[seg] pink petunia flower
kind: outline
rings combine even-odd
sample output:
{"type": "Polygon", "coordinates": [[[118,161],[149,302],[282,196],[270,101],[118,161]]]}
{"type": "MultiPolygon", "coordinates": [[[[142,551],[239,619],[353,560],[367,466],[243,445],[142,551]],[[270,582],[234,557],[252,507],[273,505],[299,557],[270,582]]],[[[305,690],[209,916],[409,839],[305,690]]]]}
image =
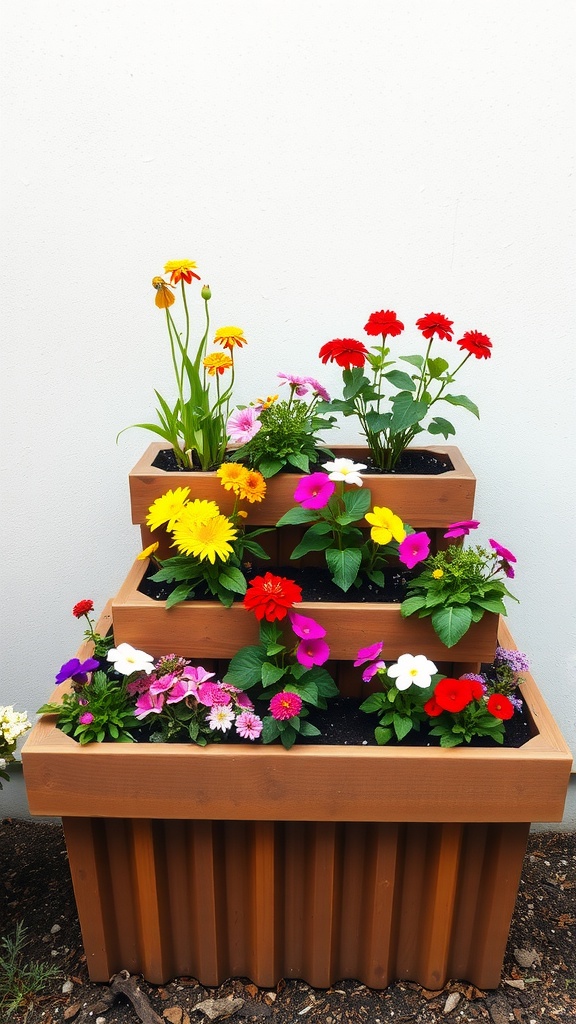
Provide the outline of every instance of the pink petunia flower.
{"type": "Polygon", "coordinates": [[[303,639],[318,639],[326,636],[326,630],[317,622],[311,618],[290,610],[288,614],[294,633],[299,637],[303,639]]]}
{"type": "Polygon", "coordinates": [[[175,681],[175,677],[174,673],[167,673],[167,674],[153,680],[149,688],[149,692],[154,695],[165,692],[171,688],[175,681]]]}
{"type": "Polygon", "coordinates": [[[166,704],[172,704],[179,703],[193,692],[191,681],[186,679],[185,677],[179,677],[174,683],[168,694],[166,696],[166,704]]]}
{"type": "Polygon", "coordinates": [[[233,411],[226,424],[226,431],[232,442],[237,443],[246,443],[252,439],[260,429],[262,425],[258,417],[257,411],[252,407],[233,411]]]}
{"type": "Polygon", "coordinates": [[[407,535],[403,541],[399,544],[398,552],[400,561],[411,569],[418,563],[424,560],[428,557],[430,549],[430,537],[423,531],[407,535]]]}
{"type": "Polygon", "coordinates": [[[334,482],[326,473],[320,472],[315,472],[304,478],[299,482],[294,493],[294,498],[303,508],[316,510],[325,507],[334,493],[336,486],[334,482]]]}
{"type": "Polygon", "coordinates": [[[375,662],[374,662],[365,669],[362,675],[362,680],[366,683],[370,682],[374,675],[376,675],[381,669],[385,669],[386,666],[384,661],[380,660],[375,662]]]}
{"type": "Polygon", "coordinates": [[[261,719],[250,711],[245,711],[238,716],[235,723],[238,734],[243,738],[253,740],[258,739],[262,731],[263,724],[261,719]]]}
{"type": "Polygon", "coordinates": [[[162,710],[164,703],[164,698],[163,694],[156,694],[144,693],[139,696],[136,702],[136,706],[134,712],[135,717],[140,720],[150,713],[159,714],[162,710]]]}
{"type": "Polygon", "coordinates": [[[515,571],[511,563],[516,563],[517,561],[516,557],[507,549],[493,539],[489,539],[490,544],[500,558],[501,562],[500,566],[508,578],[514,578],[515,574],[515,571]]]}
{"type": "Polygon", "coordinates": [[[84,712],[79,718],[80,724],[85,725],[90,725],[94,721],[94,717],[92,713],[88,712],[84,712]]]}
{"type": "Polygon", "coordinates": [[[378,658],[382,651],[385,643],[382,641],[373,644],[358,651],[357,658],[354,663],[354,667],[358,667],[367,662],[378,658]]]}
{"type": "Polygon", "coordinates": [[[462,536],[467,536],[472,529],[477,529],[480,524],[480,522],[476,520],[465,520],[455,522],[449,525],[448,530],[444,535],[444,539],[455,538],[462,536]]]}
{"type": "Polygon", "coordinates": [[[207,681],[215,676],[215,673],[206,671],[202,666],[187,666],[182,673],[182,678],[188,681],[189,693],[196,693],[200,684],[207,681]]]}
{"type": "Polygon", "coordinates": [[[326,641],[321,638],[302,640],[297,648],[296,655],[298,662],[307,668],[311,668],[315,665],[322,665],[329,659],[330,650],[326,641]]]}
{"type": "Polygon", "coordinates": [[[198,701],[202,704],[208,707],[212,707],[216,705],[229,705],[231,702],[230,694],[225,692],[217,683],[205,682],[200,685],[196,694],[198,701]]]}
{"type": "Polygon", "coordinates": [[[270,712],[273,718],[279,721],[287,720],[299,714],[302,707],[302,699],[298,694],[288,691],[281,691],[272,698],[269,705],[270,712]]]}
{"type": "Polygon", "coordinates": [[[245,709],[246,710],[253,710],[254,706],[252,702],[248,696],[245,692],[240,691],[236,697],[236,702],[237,706],[245,709]]]}

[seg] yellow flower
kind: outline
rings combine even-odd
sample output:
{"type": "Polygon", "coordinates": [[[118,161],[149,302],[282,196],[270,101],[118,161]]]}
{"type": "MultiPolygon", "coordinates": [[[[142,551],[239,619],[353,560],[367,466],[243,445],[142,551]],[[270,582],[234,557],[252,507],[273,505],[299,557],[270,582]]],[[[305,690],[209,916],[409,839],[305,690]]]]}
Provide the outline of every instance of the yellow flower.
{"type": "Polygon", "coordinates": [[[163,524],[167,524],[167,529],[171,531],[183,510],[190,491],[188,487],[168,491],[162,496],[154,501],[150,507],[146,522],[150,529],[154,530],[163,524]]]}
{"type": "Polygon", "coordinates": [[[279,398],[279,394],[275,394],[273,395],[269,395],[266,399],[258,398],[255,404],[263,410],[270,408],[279,398]]]}
{"type": "Polygon", "coordinates": [[[208,369],[209,375],[214,376],[217,374],[223,374],[225,370],[233,367],[233,359],[224,352],[216,352],[205,357],[203,361],[204,367],[208,369]]]}
{"type": "Polygon", "coordinates": [[[439,569],[435,569],[432,573],[432,577],[435,579],[440,579],[444,576],[444,572],[443,570],[438,568],[439,569]]]}
{"type": "Polygon", "coordinates": [[[154,554],[158,550],[159,546],[159,542],[155,542],[150,545],[141,551],[141,553],[137,555],[137,560],[144,560],[148,558],[154,554]]]}
{"type": "Polygon", "coordinates": [[[246,475],[239,481],[238,492],[240,498],[247,500],[251,503],[262,501],[266,494],[266,483],[261,473],[257,471],[246,471],[246,475]]]}
{"type": "Polygon", "coordinates": [[[155,303],[157,307],[165,309],[172,305],[175,301],[175,297],[170,290],[170,285],[164,281],[162,277],[154,277],[152,280],[152,284],[156,291],[155,303]]]}
{"type": "Polygon", "coordinates": [[[401,542],[407,536],[401,519],[396,515],[387,507],[382,507],[374,506],[373,512],[366,513],[365,519],[372,525],[370,535],[372,540],[381,545],[389,544],[392,539],[401,542]]]}
{"type": "Polygon", "coordinates": [[[182,279],[190,284],[193,278],[200,280],[200,276],[192,271],[197,268],[197,264],[193,261],[187,260],[178,260],[176,261],[168,261],[164,267],[164,273],[171,273],[171,284],[177,284],[182,279]]]}
{"type": "Polygon", "coordinates": [[[223,464],[216,470],[216,474],[220,479],[222,486],[227,490],[233,490],[237,495],[239,492],[239,487],[241,482],[249,471],[241,464],[232,462],[223,464]]]}
{"type": "Polygon", "coordinates": [[[225,348],[232,349],[236,345],[240,348],[247,343],[242,329],[234,326],[227,326],[218,329],[215,335],[214,344],[220,344],[225,348]]]}
{"type": "Polygon", "coordinates": [[[235,540],[237,536],[237,531],[228,518],[222,515],[218,515],[204,522],[200,522],[189,526],[182,523],[178,524],[177,528],[174,532],[175,544],[182,554],[195,556],[201,560],[207,559],[213,564],[217,558],[223,562],[227,561],[233,549],[229,542],[235,540]]]}
{"type": "Polygon", "coordinates": [[[202,499],[195,499],[187,503],[174,528],[175,529],[181,524],[187,527],[192,527],[198,524],[204,523],[220,514],[219,506],[214,501],[202,499]]]}

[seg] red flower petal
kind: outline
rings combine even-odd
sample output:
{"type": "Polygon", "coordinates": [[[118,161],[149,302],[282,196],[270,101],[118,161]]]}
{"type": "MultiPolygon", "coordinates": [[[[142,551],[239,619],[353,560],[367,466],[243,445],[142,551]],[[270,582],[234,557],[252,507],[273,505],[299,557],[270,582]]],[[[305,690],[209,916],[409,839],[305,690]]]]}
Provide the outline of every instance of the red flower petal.
{"type": "Polygon", "coordinates": [[[319,355],[323,363],[332,362],[336,362],[340,366],[349,369],[351,365],[360,367],[364,366],[368,351],[364,344],[354,339],[336,339],[324,344],[320,350],[319,355]]]}
{"type": "Polygon", "coordinates": [[[457,345],[463,350],[467,351],[472,354],[477,358],[490,358],[492,345],[490,339],[485,335],[477,331],[470,331],[465,333],[461,339],[457,341],[457,345]]]}
{"type": "Polygon", "coordinates": [[[416,321],[416,326],[422,331],[424,338],[431,339],[435,333],[442,339],[451,340],[453,332],[452,327],[453,322],[440,313],[429,313],[416,321]]]}
{"type": "Polygon", "coordinates": [[[399,335],[404,329],[404,324],[398,320],[394,311],[387,310],[387,311],[382,310],[371,314],[364,329],[369,335],[374,336],[381,334],[393,336],[399,335]]]}

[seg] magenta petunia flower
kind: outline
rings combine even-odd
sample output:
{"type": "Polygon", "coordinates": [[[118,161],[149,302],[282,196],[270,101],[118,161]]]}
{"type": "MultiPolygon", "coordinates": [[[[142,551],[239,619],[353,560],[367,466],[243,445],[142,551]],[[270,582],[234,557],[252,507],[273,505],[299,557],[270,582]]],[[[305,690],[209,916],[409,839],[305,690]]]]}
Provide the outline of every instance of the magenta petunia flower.
{"type": "Polygon", "coordinates": [[[182,678],[188,681],[188,693],[196,693],[201,683],[205,682],[214,677],[215,673],[206,671],[202,666],[187,666],[182,673],[182,678]]]}
{"type": "Polygon", "coordinates": [[[226,431],[232,442],[241,444],[250,441],[260,429],[262,424],[258,418],[257,411],[252,407],[248,407],[234,411],[230,416],[226,424],[226,431]]]}
{"type": "Polygon", "coordinates": [[[152,694],[157,694],[165,692],[171,688],[175,681],[175,673],[168,673],[155,679],[149,686],[149,692],[152,694]]]}
{"type": "Polygon", "coordinates": [[[287,720],[298,715],[302,707],[302,699],[298,694],[288,691],[281,691],[272,698],[269,705],[270,712],[274,719],[280,721],[287,720]]]}
{"type": "Polygon", "coordinates": [[[329,646],[324,639],[320,638],[314,639],[306,639],[301,641],[297,648],[296,655],[298,662],[307,668],[311,668],[315,665],[321,666],[328,660],[330,652],[329,646]]]}
{"type": "Polygon", "coordinates": [[[336,485],[325,472],[315,472],[304,478],[298,484],[294,493],[294,497],[295,501],[301,504],[303,508],[316,510],[325,507],[334,493],[336,485]]]}
{"type": "Polygon", "coordinates": [[[140,695],[137,700],[134,714],[137,719],[141,719],[150,713],[155,713],[157,714],[161,712],[164,704],[164,696],[160,694],[155,695],[148,693],[140,695]]]}
{"type": "Polygon", "coordinates": [[[354,667],[358,667],[367,662],[378,658],[384,647],[384,642],[380,641],[359,650],[357,655],[357,659],[354,663],[354,667]]]}
{"type": "Polygon", "coordinates": [[[455,522],[449,525],[448,530],[444,535],[444,539],[455,538],[462,536],[467,536],[472,529],[477,529],[480,524],[480,522],[476,520],[465,520],[455,522]]]}
{"type": "Polygon", "coordinates": [[[430,538],[423,530],[406,536],[404,540],[399,544],[399,560],[411,570],[418,563],[424,560],[428,557],[430,549],[430,538]]]}
{"type": "Polygon", "coordinates": [[[288,614],[294,633],[299,637],[306,640],[311,639],[318,639],[326,636],[326,630],[317,622],[311,618],[300,614],[294,611],[289,611],[288,614]]]}
{"type": "Polygon", "coordinates": [[[79,716],[79,720],[80,724],[85,725],[91,725],[94,720],[93,714],[89,712],[86,712],[79,716]]]}
{"type": "Polygon", "coordinates": [[[237,717],[235,723],[238,734],[245,739],[255,740],[260,736],[263,726],[261,719],[250,711],[245,711],[237,717]]]}
{"type": "Polygon", "coordinates": [[[507,549],[494,540],[492,539],[488,539],[490,544],[500,558],[501,560],[500,567],[505,573],[507,577],[511,579],[515,577],[515,571],[511,563],[516,563],[517,561],[516,557],[507,549]]]}
{"type": "Polygon", "coordinates": [[[378,671],[385,668],[385,662],[381,660],[374,662],[365,669],[362,675],[362,680],[366,683],[370,682],[374,675],[376,675],[378,671]]]}
{"type": "MultiPolygon", "coordinates": [[[[193,692],[191,681],[183,677],[179,677],[173,684],[169,692],[166,696],[166,704],[172,704],[179,703],[193,692]]],[[[149,691],[152,692],[152,686],[149,691]]]]}

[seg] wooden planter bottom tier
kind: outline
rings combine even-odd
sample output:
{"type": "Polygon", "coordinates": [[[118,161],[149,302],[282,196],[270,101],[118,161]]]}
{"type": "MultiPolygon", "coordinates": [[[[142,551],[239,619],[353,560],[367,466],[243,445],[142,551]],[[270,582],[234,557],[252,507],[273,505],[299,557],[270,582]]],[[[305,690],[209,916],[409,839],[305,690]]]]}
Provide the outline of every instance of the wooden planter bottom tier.
{"type": "Polygon", "coordinates": [[[466,979],[480,988],[497,987],[529,829],[529,824],[385,823],[160,820],[65,818],[64,825],[91,980],[106,981],[123,967],[157,984],[179,976],[192,976],[206,986],[217,986],[229,977],[247,977],[260,987],[272,987],[282,978],[302,978],[315,988],[325,988],[343,978],[352,978],[379,990],[397,978],[415,981],[430,989],[440,989],[450,977],[466,979]]]}

